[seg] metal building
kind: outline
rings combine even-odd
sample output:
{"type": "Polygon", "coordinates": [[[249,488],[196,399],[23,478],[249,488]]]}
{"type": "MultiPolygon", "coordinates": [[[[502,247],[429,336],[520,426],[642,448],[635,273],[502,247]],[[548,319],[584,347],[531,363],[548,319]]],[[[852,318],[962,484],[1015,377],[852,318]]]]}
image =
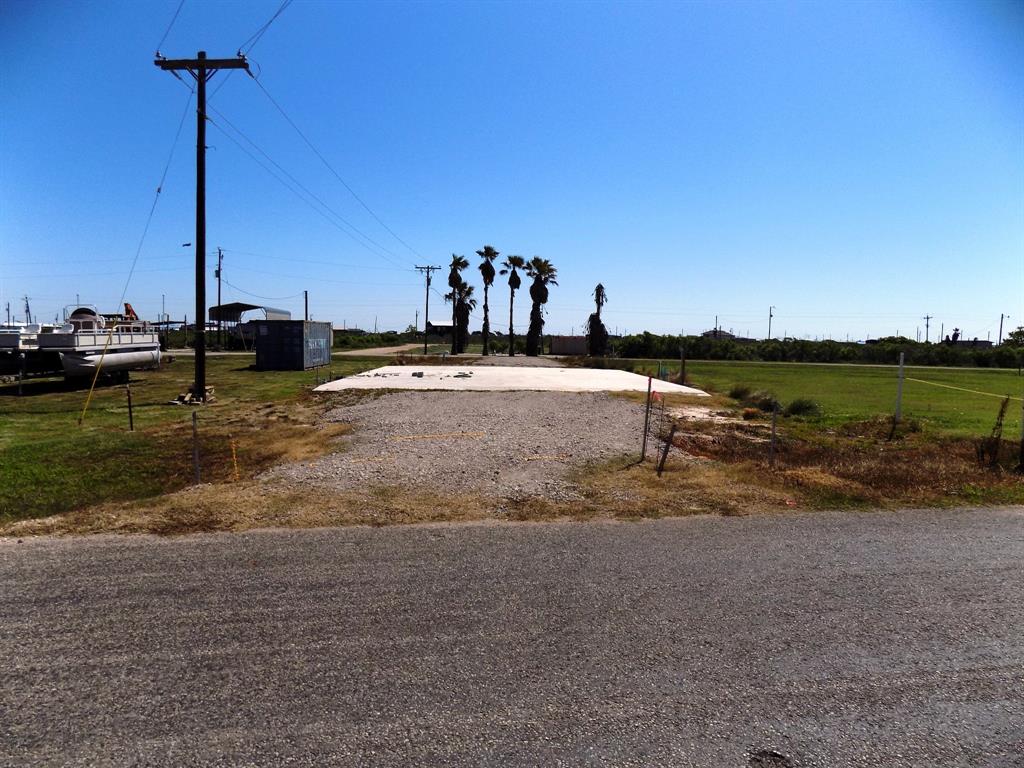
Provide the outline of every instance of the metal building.
{"type": "Polygon", "coordinates": [[[332,325],[328,322],[278,320],[255,320],[256,370],[303,370],[330,364],[333,338],[332,325]]]}

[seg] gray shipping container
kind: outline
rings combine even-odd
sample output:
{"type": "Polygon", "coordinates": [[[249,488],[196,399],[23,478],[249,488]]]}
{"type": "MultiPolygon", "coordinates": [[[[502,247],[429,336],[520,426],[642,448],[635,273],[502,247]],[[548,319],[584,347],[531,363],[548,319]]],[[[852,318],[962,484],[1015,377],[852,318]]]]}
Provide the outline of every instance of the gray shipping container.
{"type": "Polygon", "coordinates": [[[329,364],[333,339],[332,325],[328,322],[322,322],[281,320],[277,321],[264,320],[256,322],[256,370],[304,370],[329,364]]]}

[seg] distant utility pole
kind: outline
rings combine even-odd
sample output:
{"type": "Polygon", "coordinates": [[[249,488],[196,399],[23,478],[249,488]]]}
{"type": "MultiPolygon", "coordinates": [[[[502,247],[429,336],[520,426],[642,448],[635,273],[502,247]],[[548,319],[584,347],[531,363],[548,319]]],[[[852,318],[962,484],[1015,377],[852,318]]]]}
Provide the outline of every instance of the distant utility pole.
{"type": "Polygon", "coordinates": [[[10,325],[10,302],[6,302],[6,308],[7,324],[10,325]]]}
{"type": "Polygon", "coordinates": [[[925,315],[923,319],[925,319],[926,323],[926,334],[925,343],[929,343],[929,334],[930,320],[934,317],[930,315],[925,315]]]}
{"type": "Polygon", "coordinates": [[[775,308],[774,306],[770,306],[768,324],[768,340],[771,340],[772,336],[771,335],[771,329],[773,316],[773,312],[775,308]]]}
{"type": "Polygon", "coordinates": [[[241,54],[232,59],[208,59],[205,51],[199,51],[196,59],[166,59],[158,56],[154,62],[156,66],[177,76],[178,71],[186,71],[197,81],[196,199],[196,231],[195,248],[196,306],[194,347],[195,351],[195,380],[193,388],[193,398],[205,403],[205,326],[206,322],[205,265],[206,224],[205,217],[205,171],[206,83],[218,71],[224,69],[249,69],[248,62],[241,54]]]}
{"type": "Polygon", "coordinates": [[[304,290],[304,315],[305,321],[309,322],[308,299],[308,290],[304,290]]]}
{"type": "Polygon", "coordinates": [[[30,300],[28,296],[24,296],[25,316],[25,320],[26,324],[31,324],[32,321],[31,316],[31,312],[29,302],[30,300]]]}
{"type": "Polygon", "coordinates": [[[425,281],[426,285],[425,294],[424,347],[423,353],[426,355],[428,346],[427,337],[427,328],[429,321],[429,300],[431,281],[431,273],[442,268],[439,266],[421,266],[417,265],[415,269],[425,274],[425,281]]]}
{"type": "Polygon", "coordinates": [[[217,254],[218,260],[215,272],[215,276],[217,280],[217,303],[218,307],[217,332],[218,346],[223,347],[222,328],[221,294],[222,259],[223,259],[222,247],[217,247],[217,254]]]}
{"type": "Polygon", "coordinates": [[[1001,345],[1003,336],[1003,324],[1004,318],[1009,319],[1010,315],[1005,315],[1001,313],[1000,316],[1000,323],[999,330],[998,345],[1001,345]]]}

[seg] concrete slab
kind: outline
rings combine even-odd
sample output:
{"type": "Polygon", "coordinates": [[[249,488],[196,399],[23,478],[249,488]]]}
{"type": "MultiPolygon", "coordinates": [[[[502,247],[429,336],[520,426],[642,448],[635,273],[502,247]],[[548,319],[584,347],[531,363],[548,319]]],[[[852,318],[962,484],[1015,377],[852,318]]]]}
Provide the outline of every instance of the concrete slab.
{"type": "MultiPolygon", "coordinates": [[[[459,366],[446,365],[442,366],[385,366],[324,384],[316,388],[317,393],[357,389],[461,390],[469,391],[561,391],[566,392],[647,391],[647,377],[619,370],[607,369],[532,367],[459,366]]],[[[667,382],[655,380],[652,388],[657,392],[708,396],[704,391],[667,382]]]]}

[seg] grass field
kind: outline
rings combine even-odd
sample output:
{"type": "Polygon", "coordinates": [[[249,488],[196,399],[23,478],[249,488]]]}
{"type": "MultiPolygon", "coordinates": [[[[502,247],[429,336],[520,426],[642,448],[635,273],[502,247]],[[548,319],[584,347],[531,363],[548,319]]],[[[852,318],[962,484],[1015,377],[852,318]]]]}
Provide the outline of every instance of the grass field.
{"type": "MultiPolygon", "coordinates": [[[[16,384],[0,387],[0,521],[51,514],[99,502],[143,498],[181,488],[192,482],[191,445],[191,406],[174,406],[168,402],[187,389],[193,378],[193,357],[180,357],[159,371],[133,371],[131,378],[135,431],[129,432],[125,386],[97,387],[81,427],[77,424],[86,400],[88,388],[68,389],[62,380],[31,380],[24,383],[24,396],[18,397],[16,384]]],[[[314,372],[254,372],[252,355],[212,356],[207,359],[207,384],[215,388],[216,403],[199,408],[203,480],[222,479],[235,468],[231,456],[232,440],[241,473],[247,475],[284,456],[316,451],[321,437],[310,433],[316,398],[310,392],[316,381],[314,372]]],[[[381,365],[381,358],[335,357],[332,366],[334,375],[346,375],[381,365]]]]}
{"type": "MultiPolygon", "coordinates": [[[[896,401],[897,367],[855,365],[687,361],[687,378],[694,386],[725,395],[733,386],[744,386],[773,393],[784,405],[798,398],[811,398],[822,407],[822,424],[833,426],[893,413],[896,401]]],[[[1011,439],[1021,435],[1021,402],[1024,380],[1017,371],[1004,369],[960,369],[925,367],[906,367],[903,393],[904,418],[917,420],[930,431],[941,434],[963,436],[980,436],[991,431],[1003,397],[1013,396],[1004,424],[1004,434],[1011,439]]],[[[656,373],[658,364],[648,360],[608,361],[644,373],[656,373]]],[[[679,361],[669,365],[670,375],[678,376],[679,361]]]]}
{"type": "MultiPolygon", "coordinates": [[[[977,473],[972,439],[990,433],[1003,395],[1016,396],[1004,422],[1004,438],[1020,440],[1022,378],[1010,370],[907,368],[903,404],[905,419],[919,423],[913,440],[893,443],[867,436],[881,430],[834,429],[892,415],[896,393],[895,367],[690,361],[686,369],[690,383],[719,395],[722,408],[739,405],[724,396],[736,385],[773,393],[784,405],[798,398],[810,398],[822,406],[820,417],[783,420],[782,434],[792,438],[793,471],[806,472],[824,462],[858,489],[840,494],[830,485],[819,493],[821,504],[865,503],[879,505],[890,499],[912,504],[968,499],[973,503],[1014,503],[1023,497],[1019,482],[977,473]],[[941,481],[935,479],[945,456],[950,458],[941,481]],[[929,470],[915,475],[915,461],[929,470]],[[901,490],[899,481],[915,487],[901,490]]],[[[16,385],[0,386],[0,523],[75,510],[102,503],[145,499],[185,488],[193,482],[191,408],[168,403],[188,388],[193,376],[193,358],[182,356],[159,371],[132,373],[135,431],[129,432],[125,386],[98,387],[81,427],[78,422],[88,390],[70,389],[60,379],[25,382],[25,395],[18,398],[16,385]]],[[[302,460],[331,450],[332,440],[346,431],[344,424],[326,428],[318,421],[326,403],[311,392],[318,375],[312,372],[254,372],[252,354],[208,357],[208,383],[216,388],[216,403],[198,408],[203,482],[251,478],[275,462],[302,460]]],[[[741,461],[757,470],[761,449],[745,444],[734,446],[719,435],[718,448],[706,454],[729,472],[729,462],[741,461]]],[[[334,357],[333,375],[348,375],[387,363],[381,357],[334,357]]],[[[649,360],[610,360],[607,365],[655,374],[658,364],[649,360]]],[[[709,479],[713,489],[732,475],[709,479]]],[[[678,361],[667,373],[678,376],[678,361]]]]}

